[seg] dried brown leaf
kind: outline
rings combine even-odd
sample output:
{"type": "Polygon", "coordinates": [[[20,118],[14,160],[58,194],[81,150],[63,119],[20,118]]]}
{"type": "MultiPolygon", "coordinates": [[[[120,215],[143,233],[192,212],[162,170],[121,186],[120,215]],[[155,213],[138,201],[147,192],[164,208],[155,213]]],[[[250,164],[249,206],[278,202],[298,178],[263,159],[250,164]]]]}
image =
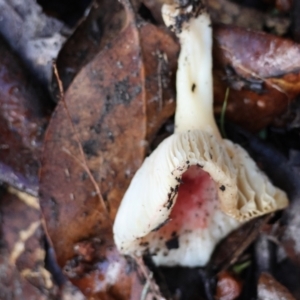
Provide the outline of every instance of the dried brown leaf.
{"type": "Polygon", "coordinates": [[[295,299],[288,290],[272,277],[270,274],[266,273],[262,273],[259,279],[258,288],[258,299],[261,300],[278,300],[282,299],[289,300],[293,300],[295,299]]]}
{"type": "MultiPolygon", "coordinates": [[[[230,24],[249,29],[262,30],[268,29],[278,35],[283,35],[287,33],[290,23],[290,19],[283,15],[278,15],[265,12],[241,4],[236,1],[224,0],[207,0],[206,3],[208,7],[213,24],[230,24]]],[[[162,5],[166,3],[169,4],[174,2],[174,0],[140,0],[151,12],[152,16],[158,24],[164,25],[164,23],[161,14],[162,5]]],[[[278,0],[278,6],[288,9],[290,0],[278,0]]],[[[175,2],[184,4],[189,1],[175,0],[175,2]]]]}
{"type": "Polygon", "coordinates": [[[261,230],[270,219],[270,215],[268,215],[263,217],[255,219],[245,224],[238,229],[234,231],[225,238],[217,247],[214,253],[210,263],[212,267],[219,271],[223,271],[227,269],[235,263],[244,252],[253,242],[259,235],[261,230]]]}
{"type": "Polygon", "coordinates": [[[116,0],[97,0],[92,3],[89,13],[85,19],[83,19],[74,32],[68,39],[59,53],[57,60],[57,65],[59,72],[65,90],[68,88],[71,82],[78,73],[86,64],[92,60],[95,55],[109,43],[121,30],[124,26],[125,18],[125,14],[121,4],[116,0]]]}
{"type": "Polygon", "coordinates": [[[117,253],[112,236],[112,223],[118,207],[133,175],[141,164],[146,154],[148,142],[163,123],[174,111],[174,88],[170,83],[170,76],[175,73],[178,46],[169,33],[150,24],[137,20],[126,0],[127,22],[125,28],[104,50],[100,52],[78,73],[54,112],[46,135],[43,161],[40,175],[41,204],[47,225],[47,229],[57,256],[58,262],[68,276],[86,295],[108,299],[129,299],[132,286],[136,285],[135,291],[142,293],[144,273],[140,276],[136,271],[140,266],[129,267],[129,263],[117,253]],[[99,200],[98,190],[100,190],[108,211],[104,209],[99,200]]]}
{"type": "Polygon", "coordinates": [[[253,131],[257,131],[271,123],[274,118],[282,113],[293,99],[300,93],[299,77],[300,59],[300,46],[292,41],[274,36],[269,34],[262,33],[231,26],[217,26],[214,31],[214,77],[215,109],[217,113],[221,112],[224,100],[225,91],[228,86],[230,87],[230,93],[227,106],[226,117],[248,129],[253,131]]]}

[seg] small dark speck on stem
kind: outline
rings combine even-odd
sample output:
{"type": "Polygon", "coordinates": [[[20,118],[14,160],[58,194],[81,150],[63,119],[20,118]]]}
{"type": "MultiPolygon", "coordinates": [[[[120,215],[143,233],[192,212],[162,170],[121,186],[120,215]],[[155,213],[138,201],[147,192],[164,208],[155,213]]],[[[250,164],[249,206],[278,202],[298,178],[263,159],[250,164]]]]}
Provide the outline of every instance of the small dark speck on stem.
{"type": "Polygon", "coordinates": [[[221,191],[225,191],[225,189],[226,189],[224,185],[221,185],[220,188],[221,191]]]}
{"type": "Polygon", "coordinates": [[[196,84],[194,82],[191,87],[191,91],[194,92],[196,88],[196,84]]]}

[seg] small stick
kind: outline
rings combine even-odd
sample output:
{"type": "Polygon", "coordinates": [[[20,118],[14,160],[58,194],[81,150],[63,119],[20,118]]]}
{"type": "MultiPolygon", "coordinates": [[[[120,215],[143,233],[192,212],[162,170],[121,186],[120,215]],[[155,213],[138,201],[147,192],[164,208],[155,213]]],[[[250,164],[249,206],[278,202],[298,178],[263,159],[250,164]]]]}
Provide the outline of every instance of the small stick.
{"type": "Polygon", "coordinates": [[[78,135],[71,118],[65,99],[62,82],[60,79],[55,61],[53,64],[54,74],[58,83],[59,90],[60,94],[60,98],[62,101],[64,105],[65,111],[66,109],[68,119],[70,123],[75,136],[76,141],[78,144],[80,153],[82,157],[83,161],[81,164],[87,173],[91,181],[95,188],[101,204],[103,208],[107,213],[109,211],[108,210],[100,191],[99,185],[97,183],[89,168],[88,167],[85,155],[82,148],[78,135]]]}

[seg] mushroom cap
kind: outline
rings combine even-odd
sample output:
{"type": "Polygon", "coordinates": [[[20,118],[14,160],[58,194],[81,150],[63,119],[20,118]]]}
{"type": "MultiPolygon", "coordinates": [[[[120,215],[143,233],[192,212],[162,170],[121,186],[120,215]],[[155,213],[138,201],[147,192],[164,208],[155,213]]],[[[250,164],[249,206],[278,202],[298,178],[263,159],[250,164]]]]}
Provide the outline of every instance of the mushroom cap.
{"type": "Polygon", "coordinates": [[[174,265],[197,266],[206,264],[216,244],[224,237],[243,222],[252,218],[287,206],[288,201],[284,192],[273,186],[269,180],[257,167],[244,149],[226,140],[220,140],[208,131],[193,130],[185,132],[176,133],[163,141],[157,148],[145,161],[134,177],[123,199],[117,214],[113,229],[115,241],[118,248],[123,254],[138,255],[149,252],[154,255],[153,259],[157,264],[166,265],[174,265]],[[180,245],[175,249],[168,249],[166,241],[158,238],[157,229],[168,221],[171,212],[176,202],[182,175],[192,166],[196,166],[210,175],[216,188],[216,197],[218,205],[214,207],[206,227],[192,230],[186,233],[180,232],[175,233],[180,245]]]}
{"type": "Polygon", "coordinates": [[[180,39],[182,46],[178,64],[177,81],[177,104],[175,133],[163,141],[145,161],[134,177],[122,201],[116,217],[113,229],[115,242],[122,254],[139,255],[150,252],[155,263],[161,265],[203,266],[207,263],[216,244],[230,232],[236,228],[243,222],[252,218],[287,206],[288,200],[285,193],[272,185],[268,178],[259,170],[254,162],[242,148],[226,140],[222,140],[214,120],[212,108],[211,47],[212,40],[209,16],[205,10],[200,14],[200,10],[203,9],[201,1],[194,1],[191,6],[181,8],[177,6],[164,6],[164,17],[167,24],[173,27],[180,39]]]}

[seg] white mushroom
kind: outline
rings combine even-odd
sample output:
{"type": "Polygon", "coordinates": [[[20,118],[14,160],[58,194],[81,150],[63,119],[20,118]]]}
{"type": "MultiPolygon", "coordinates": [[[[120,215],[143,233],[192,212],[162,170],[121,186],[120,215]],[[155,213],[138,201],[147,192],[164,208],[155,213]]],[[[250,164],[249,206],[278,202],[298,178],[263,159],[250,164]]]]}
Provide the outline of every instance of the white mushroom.
{"type": "Polygon", "coordinates": [[[182,9],[169,5],[163,6],[163,15],[168,26],[172,26],[180,40],[181,44],[177,75],[177,107],[175,119],[175,133],[161,143],[145,161],[134,177],[121,203],[113,228],[116,245],[123,254],[134,255],[151,254],[155,263],[161,265],[203,266],[207,263],[216,244],[230,232],[239,226],[243,222],[257,216],[286,207],[288,203],[286,194],[274,186],[269,180],[257,167],[245,150],[229,141],[222,139],[216,125],[213,114],[212,63],[212,31],[209,15],[205,10],[199,11],[199,4],[194,4],[182,9]]]}

